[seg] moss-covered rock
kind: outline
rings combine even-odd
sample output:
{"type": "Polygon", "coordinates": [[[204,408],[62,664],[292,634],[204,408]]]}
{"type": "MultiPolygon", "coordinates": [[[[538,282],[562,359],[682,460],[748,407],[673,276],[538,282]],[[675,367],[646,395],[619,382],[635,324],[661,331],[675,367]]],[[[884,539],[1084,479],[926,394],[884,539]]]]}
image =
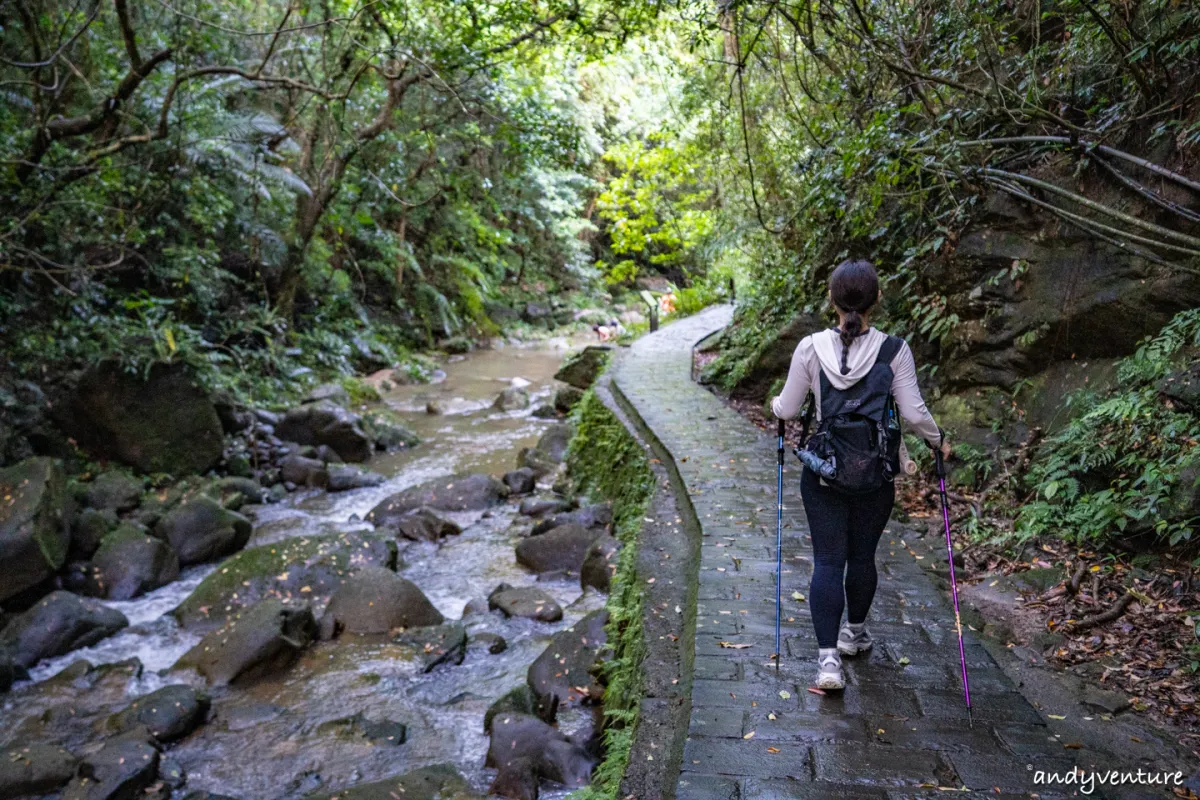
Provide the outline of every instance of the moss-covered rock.
{"type": "Polygon", "coordinates": [[[611,352],[610,347],[600,346],[589,346],[566,360],[554,377],[559,380],[581,390],[589,389],[603,371],[608,362],[611,352]]]}
{"type": "Polygon", "coordinates": [[[316,638],[317,626],[310,606],[306,603],[287,604],[275,598],[268,598],[236,615],[222,627],[210,633],[176,662],[174,669],[193,669],[217,686],[249,682],[281,671],[289,667],[316,638]]]}
{"type": "Polygon", "coordinates": [[[148,473],[164,473],[180,476],[205,472],[217,463],[222,454],[224,432],[211,397],[199,384],[190,369],[182,364],[155,364],[144,379],[140,373],[127,373],[117,361],[104,361],[84,373],[70,396],[53,407],[56,422],[86,450],[99,457],[114,459],[148,473]]]}
{"type": "Polygon", "coordinates": [[[125,472],[113,470],[98,475],[87,487],[86,501],[89,508],[101,510],[113,510],[119,512],[129,511],[138,506],[144,489],[142,481],[125,472]]]}
{"type": "Polygon", "coordinates": [[[59,463],[49,458],[33,458],[0,470],[0,602],[36,586],[64,565],[69,547],[71,506],[66,489],[65,475],[59,463]]]}
{"type": "Polygon", "coordinates": [[[147,535],[144,531],[129,523],[124,523],[106,537],[92,559],[96,583],[105,598],[115,600],[128,600],[163,586],[177,579],[180,571],[179,557],[169,543],[147,535]]]}
{"type": "Polygon", "coordinates": [[[417,446],[420,442],[420,438],[402,422],[398,416],[385,409],[373,409],[362,414],[362,427],[373,443],[377,451],[391,452],[417,446]]]}
{"type": "Polygon", "coordinates": [[[368,533],[355,532],[298,537],[247,549],[234,556],[206,578],[173,613],[184,628],[204,630],[223,625],[237,612],[265,598],[289,600],[306,599],[321,608],[351,573],[368,566],[379,566],[394,570],[397,566],[398,549],[395,541],[368,533]]]}
{"type": "Polygon", "coordinates": [[[155,526],[155,534],[168,542],[177,553],[181,567],[214,560],[238,551],[248,542],[252,529],[250,521],[244,517],[223,507],[220,503],[207,496],[197,496],[177,506],[161,518],[155,526]]]}
{"type": "Polygon", "coordinates": [[[102,725],[104,732],[121,733],[143,726],[158,742],[169,743],[179,740],[203,723],[210,706],[210,700],[208,696],[187,685],[176,684],[163,687],[137,699],[125,708],[106,719],[102,725]]]}

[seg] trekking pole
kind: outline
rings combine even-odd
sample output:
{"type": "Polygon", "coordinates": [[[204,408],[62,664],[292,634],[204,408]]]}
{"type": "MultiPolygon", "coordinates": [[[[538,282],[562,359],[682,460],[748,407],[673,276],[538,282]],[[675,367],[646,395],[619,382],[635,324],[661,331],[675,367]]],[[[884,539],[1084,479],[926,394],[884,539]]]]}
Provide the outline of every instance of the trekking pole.
{"type": "Polygon", "coordinates": [[[778,462],[777,485],[777,556],[776,589],[775,644],[775,661],[778,672],[780,667],[781,657],[781,640],[780,631],[782,583],[782,523],[783,501],[783,476],[785,437],[785,420],[778,419],[778,462]]]}
{"type": "Polygon", "coordinates": [[[955,571],[946,485],[946,474],[943,454],[940,448],[933,448],[937,474],[939,481],[950,576],[960,657],[962,678],[965,702],[968,714],[969,725],[973,728],[973,719],[965,654],[955,571]]]}

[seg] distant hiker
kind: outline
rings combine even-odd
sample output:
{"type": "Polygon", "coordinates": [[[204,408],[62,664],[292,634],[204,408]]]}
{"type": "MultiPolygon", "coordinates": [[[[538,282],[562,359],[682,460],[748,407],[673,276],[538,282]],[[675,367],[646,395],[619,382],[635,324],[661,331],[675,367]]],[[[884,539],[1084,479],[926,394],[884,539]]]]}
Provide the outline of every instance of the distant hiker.
{"type": "Polygon", "coordinates": [[[592,327],[601,342],[607,342],[618,338],[626,333],[626,330],[618,320],[611,320],[604,324],[597,324],[592,327]]]}
{"type": "Polygon", "coordinates": [[[868,651],[873,643],[865,623],[878,584],[874,553],[895,501],[893,478],[899,471],[899,429],[894,410],[924,439],[948,456],[951,448],[927,409],[918,387],[914,357],[906,342],[869,327],[868,318],[882,296],[876,271],[868,261],[845,261],[834,270],[829,282],[830,298],[839,317],[839,326],[806,336],[795,349],[784,389],[772,402],[772,411],[780,420],[796,418],[811,390],[819,425],[810,450],[826,454],[828,470],[820,475],[812,469],[827,464],[807,454],[801,478],[801,493],[811,533],[814,565],[808,600],[819,647],[817,687],[824,689],[844,689],[841,656],[868,651]],[[844,608],[848,621],[839,629],[844,608]]]}

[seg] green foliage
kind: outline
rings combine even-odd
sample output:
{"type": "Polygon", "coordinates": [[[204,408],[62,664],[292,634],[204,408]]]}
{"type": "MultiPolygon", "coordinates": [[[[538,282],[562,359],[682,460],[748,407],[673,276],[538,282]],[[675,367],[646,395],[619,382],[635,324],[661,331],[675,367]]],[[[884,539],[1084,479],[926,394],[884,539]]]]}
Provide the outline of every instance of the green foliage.
{"type": "Polygon", "coordinates": [[[573,414],[577,430],[568,451],[568,467],[580,490],[597,500],[607,500],[613,503],[615,535],[622,544],[607,606],[610,616],[606,634],[614,657],[605,665],[606,689],[604,701],[606,758],[594,773],[592,785],[572,795],[575,800],[615,800],[627,764],[642,695],[642,662],[645,652],[643,625],[643,591],[636,569],[638,541],[644,515],[654,490],[653,476],[641,447],[591,389],[586,392],[573,414]]]}
{"type": "Polygon", "coordinates": [[[644,139],[619,143],[604,155],[616,174],[598,200],[599,216],[608,223],[609,247],[614,256],[625,256],[614,263],[598,262],[609,283],[630,283],[643,271],[686,276],[703,272],[702,250],[714,231],[710,206],[712,193],[711,180],[695,165],[702,162],[692,143],[673,141],[664,134],[654,134],[644,139]]]}
{"type": "Polygon", "coordinates": [[[1191,539],[1195,520],[1185,516],[1171,496],[1176,489],[1191,490],[1178,484],[1180,473],[1196,461],[1196,446],[1200,436],[1200,418],[1167,406],[1158,395],[1157,382],[1197,353],[1200,343],[1200,309],[1181,312],[1157,335],[1144,341],[1135,354],[1119,362],[1116,388],[1104,396],[1077,395],[1072,402],[1084,410],[1065,429],[1045,442],[1027,478],[1034,498],[1021,509],[1015,535],[1022,539],[1050,532],[1076,542],[1102,542],[1123,532],[1152,531],[1172,546],[1191,539]]]}
{"type": "Polygon", "coordinates": [[[0,368],[26,374],[71,368],[113,355],[137,370],[156,360],[187,360],[212,383],[269,393],[311,370],[325,377],[355,370],[361,340],[397,356],[454,334],[496,334],[486,309],[590,286],[594,278],[586,208],[599,186],[593,176],[601,152],[630,132],[628,115],[608,115],[617,86],[602,65],[635,63],[641,56],[614,56],[619,44],[651,24],[659,9],[656,3],[461,3],[454,0],[366,8],[354,3],[212,3],[205,0],[184,11],[163,4],[98,4],[95,13],[61,0],[33,0],[0,34],[0,205],[0,326],[17,345],[0,368]]]}

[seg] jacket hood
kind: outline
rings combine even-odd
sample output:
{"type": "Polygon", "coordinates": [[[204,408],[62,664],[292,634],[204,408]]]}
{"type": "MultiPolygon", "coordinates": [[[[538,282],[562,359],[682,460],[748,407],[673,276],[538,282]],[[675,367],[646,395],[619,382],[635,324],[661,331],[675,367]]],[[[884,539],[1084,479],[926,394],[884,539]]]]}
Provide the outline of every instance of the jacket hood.
{"type": "Polygon", "coordinates": [[[839,390],[844,390],[858,382],[869,371],[876,361],[880,349],[887,338],[886,334],[874,328],[870,328],[866,333],[855,338],[852,343],[846,360],[848,370],[844,375],[841,370],[842,364],[843,346],[837,331],[832,329],[821,331],[812,335],[813,346],[822,370],[832,385],[839,390]]]}

